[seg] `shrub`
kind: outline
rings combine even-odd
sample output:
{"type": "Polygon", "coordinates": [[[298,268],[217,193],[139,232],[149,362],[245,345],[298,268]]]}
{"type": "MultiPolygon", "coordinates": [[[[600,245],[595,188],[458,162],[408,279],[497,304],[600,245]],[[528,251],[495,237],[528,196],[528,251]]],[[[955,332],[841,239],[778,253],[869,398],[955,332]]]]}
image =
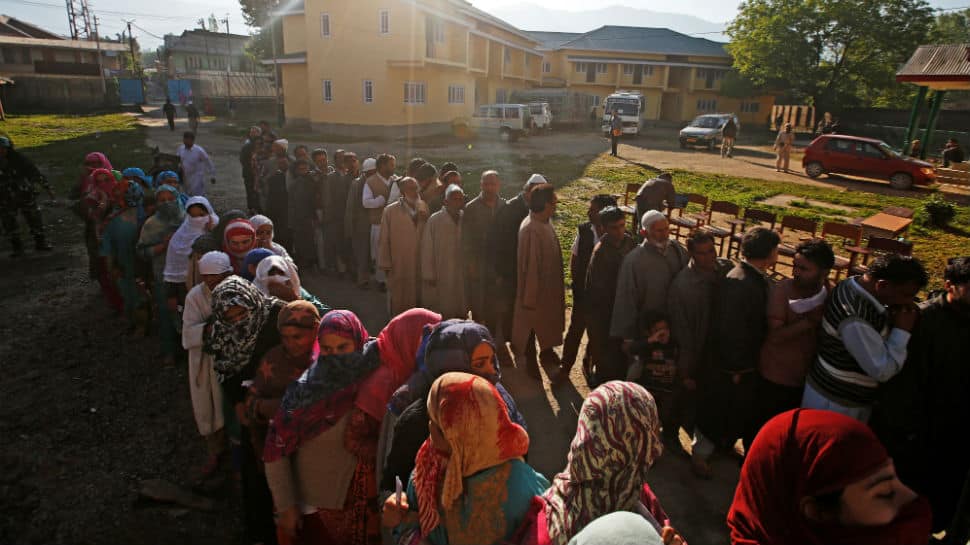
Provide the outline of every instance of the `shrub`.
{"type": "Polygon", "coordinates": [[[956,208],[954,204],[948,201],[939,193],[935,193],[922,203],[920,210],[919,219],[920,223],[928,224],[937,227],[946,227],[956,214],[956,208]]]}

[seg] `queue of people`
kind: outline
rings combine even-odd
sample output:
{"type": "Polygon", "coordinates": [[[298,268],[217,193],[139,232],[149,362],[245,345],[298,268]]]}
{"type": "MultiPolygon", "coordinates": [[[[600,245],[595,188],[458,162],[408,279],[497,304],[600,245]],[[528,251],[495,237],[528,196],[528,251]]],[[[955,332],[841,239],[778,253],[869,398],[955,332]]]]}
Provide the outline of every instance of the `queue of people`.
{"type": "Polygon", "coordinates": [[[570,253],[574,307],[567,327],[563,254],[554,227],[558,199],[554,185],[539,173],[529,176],[514,199],[502,199],[500,172],[484,171],[474,199],[452,162],[438,167],[415,157],[399,177],[396,158],[386,153],[360,162],[354,153],[294,147],[265,127],[252,127],[240,156],[250,211],[216,211],[204,196],[187,197],[178,176],[115,176],[105,155],[95,152],[85,157],[84,208],[98,258],[95,267],[106,299],[137,328],[139,311],[152,316],[167,363],[187,355],[193,410],[206,457],[200,484],[231,471],[240,479],[244,521],[250,542],[296,544],[684,543],[690,529],[675,526],[649,485],[649,469],[665,451],[679,450],[682,430],[693,438],[691,466],[698,478],[712,477],[711,458],[742,440],[745,465],[727,521],[732,543],[929,543],[931,529],[965,541],[968,461],[959,448],[926,449],[926,444],[953,445],[952,429],[970,409],[959,385],[968,384],[966,327],[970,324],[970,257],[947,264],[945,291],[918,308],[913,299],[928,281],[922,263],[895,254],[874,258],[865,273],[831,285],[834,252],[825,240],[805,240],[796,246],[791,280],[774,281],[780,235],[756,226],[743,232],[738,263],[717,257],[714,236],[700,230],[672,240],[669,219],[671,175],[646,182],[635,234],[611,195],[594,195],[570,253]],[[528,465],[530,439],[540,439],[502,383],[502,367],[514,365],[536,380],[564,381],[579,360],[590,387],[563,470],[550,480],[528,465]],[[373,338],[352,310],[334,310],[301,286],[300,274],[314,267],[386,292],[390,322],[373,338]],[[584,331],[590,342],[580,358],[584,331]]]}

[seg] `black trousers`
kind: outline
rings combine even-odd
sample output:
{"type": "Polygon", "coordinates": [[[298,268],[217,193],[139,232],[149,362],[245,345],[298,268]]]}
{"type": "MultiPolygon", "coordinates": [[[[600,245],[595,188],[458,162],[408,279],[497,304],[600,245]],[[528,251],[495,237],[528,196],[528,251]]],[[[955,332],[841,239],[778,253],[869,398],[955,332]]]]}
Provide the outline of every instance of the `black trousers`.
{"type": "Polygon", "coordinates": [[[611,134],[611,155],[613,156],[617,156],[617,149],[618,145],[619,137],[611,134]]]}
{"type": "Polygon", "coordinates": [[[0,203],[0,221],[11,242],[14,247],[21,247],[17,216],[18,212],[24,216],[30,232],[37,243],[45,242],[42,214],[36,202],[36,196],[24,196],[20,195],[0,203]]]}
{"type": "Polygon", "coordinates": [[[167,122],[171,132],[175,130],[175,124],[174,115],[170,116],[166,116],[167,118],[167,122]]]}
{"type": "MultiPolygon", "coordinates": [[[[697,428],[719,448],[728,448],[739,438],[747,439],[754,436],[756,432],[751,431],[757,373],[753,371],[737,374],[717,369],[708,372],[701,383],[700,388],[697,415],[697,428]]],[[[746,440],[745,447],[750,446],[746,440]]]]}
{"type": "MultiPolygon", "coordinates": [[[[562,356],[562,368],[567,371],[572,368],[578,356],[579,346],[583,336],[587,329],[585,313],[579,310],[580,304],[574,302],[574,307],[570,319],[570,324],[564,340],[562,356]]],[[[589,353],[589,347],[587,346],[587,356],[589,353]]]]}
{"type": "Polygon", "coordinates": [[[240,478],[241,482],[244,522],[249,539],[254,543],[263,543],[267,545],[275,545],[277,541],[275,522],[273,517],[274,509],[272,494],[268,486],[265,474],[261,469],[259,462],[259,455],[254,450],[250,436],[250,430],[246,427],[241,427],[240,456],[240,478]]]}
{"type": "Polygon", "coordinates": [[[746,427],[746,433],[743,439],[746,449],[751,444],[757,433],[768,420],[783,412],[800,407],[804,388],[787,386],[775,383],[764,378],[758,373],[755,378],[755,392],[750,424],[746,427]]]}

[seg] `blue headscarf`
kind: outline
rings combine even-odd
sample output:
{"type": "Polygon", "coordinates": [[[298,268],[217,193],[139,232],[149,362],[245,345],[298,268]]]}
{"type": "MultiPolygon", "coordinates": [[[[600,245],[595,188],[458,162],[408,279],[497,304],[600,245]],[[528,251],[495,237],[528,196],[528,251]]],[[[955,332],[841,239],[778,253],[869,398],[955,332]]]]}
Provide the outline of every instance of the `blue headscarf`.
{"type": "Polygon", "coordinates": [[[127,189],[124,197],[126,206],[129,208],[135,208],[137,211],[138,224],[140,225],[144,223],[146,216],[143,203],[145,194],[141,184],[136,182],[132,183],[131,182],[127,184],[127,189]]]}
{"type": "Polygon", "coordinates": [[[151,177],[147,176],[141,168],[135,167],[128,167],[121,172],[123,177],[137,181],[143,188],[154,189],[154,185],[151,177]]]}
{"type": "Polygon", "coordinates": [[[243,263],[242,277],[252,282],[254,279],[254,275],[250,273],[249,268],[250,265],[255,266],[268,257],[276,255],[271,250],[263,248],[255,248],[247,253],[243,263]]]}
{"type": "MultiPolygon", "coordinates": [[[[164,183],[165,180],[174,179],[175,183],[181,185],[181,180],[178,174],[175,171],[168,170],[158,173],[155,177],[155,183],[159,188],[162,185],[169,185],[164,183]]],[[[178,199],[184,208],[188,202],[189,195],[179,191],[178,194],[178,199]]]]}

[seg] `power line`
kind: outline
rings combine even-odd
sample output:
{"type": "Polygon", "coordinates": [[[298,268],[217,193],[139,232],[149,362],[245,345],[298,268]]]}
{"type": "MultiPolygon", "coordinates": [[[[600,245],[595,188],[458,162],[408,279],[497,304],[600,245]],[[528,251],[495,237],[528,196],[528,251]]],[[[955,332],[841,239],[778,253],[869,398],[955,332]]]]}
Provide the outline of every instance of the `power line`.
{"type": "MultiPolygon", "coordinates": [[[[102,9],[91,9],[91,11],[96,11],[103,14],[142,17],[153,18],[165,20],[181,20],[194,19],[197,17],[187,16],[171,16],[155,14],[131,12],[102,9]]],[[[0,0],[0,2],[10,2],[22,5],[30,5],[34,6],[56,8],[60,10],[64,9],[64,5],[37,1],[38,0],[0,0]]]]}

